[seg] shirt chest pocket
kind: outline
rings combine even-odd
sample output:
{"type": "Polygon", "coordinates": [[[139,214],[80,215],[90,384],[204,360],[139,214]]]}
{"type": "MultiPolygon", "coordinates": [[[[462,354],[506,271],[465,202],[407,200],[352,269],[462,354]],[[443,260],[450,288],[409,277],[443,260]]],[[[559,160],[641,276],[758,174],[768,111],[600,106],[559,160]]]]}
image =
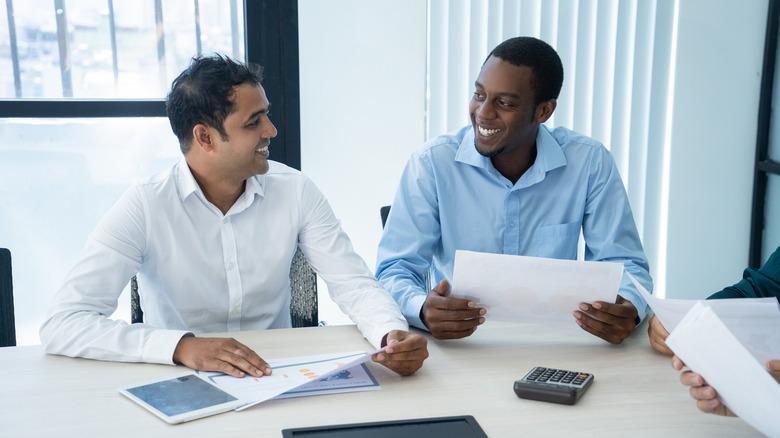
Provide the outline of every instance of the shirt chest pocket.
{"type": "Polygon", "coordinates": [[[542,257],[562,259],[576,259],[581,226],[580,222],[572,222],[572,223],[543,226],[536,229],[534,235],[533,244],[535,256],[542,257]]]}

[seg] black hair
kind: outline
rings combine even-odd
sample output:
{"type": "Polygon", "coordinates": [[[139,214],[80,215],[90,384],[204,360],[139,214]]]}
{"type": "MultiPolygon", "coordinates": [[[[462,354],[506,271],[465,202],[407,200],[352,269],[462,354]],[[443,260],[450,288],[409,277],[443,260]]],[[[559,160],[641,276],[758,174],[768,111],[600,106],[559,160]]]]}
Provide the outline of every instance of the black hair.
{"type": "Polygon", "coordinates": [[[529,66],[533,72],[531,85],[535,91],[535,105],[548,100],[557,99],[561,89],[564,75],[562,62],[556,51],[544,41],[531,37],[522,36],[509,39],[496,46],[487,57],[485,63],[492,55],[516,66],[529,66]]]}
{"type": "Polygon", "coordinates": [[[193,129],[198,123],[212,127],[218,131],[223,139],[227,139],[227,134],[224,128],[224,121],[235,109],[234,97],[235,87],[247,83],[258,85],[262,82],[262,67],[254,64],[246,64],[234,61],[228,57],[217,54],[212,56],[198,56],[193,58],[190,64],[173,82],[170,90],[166,97],[166,110],[172,130],[179,140],[181,150],[185,154],[189,151],[193,137],[193,129]]]}

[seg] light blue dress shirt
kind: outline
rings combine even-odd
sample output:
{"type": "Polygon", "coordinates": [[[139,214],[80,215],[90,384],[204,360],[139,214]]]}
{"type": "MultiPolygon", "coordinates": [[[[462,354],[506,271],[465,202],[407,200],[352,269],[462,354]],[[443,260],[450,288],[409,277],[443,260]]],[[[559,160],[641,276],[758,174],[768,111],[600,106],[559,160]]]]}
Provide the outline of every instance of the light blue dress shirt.
{"type": "Polygon", "coordinates": [[[423,283],[424,273],[431,268],[433,286],[443,279],[452,282],[455,252],[459,249],[491,253],[576,260],[580,230],[585,238],[585,260],[619,262],[625,266],[619,294],[634,304],[642,320],[649,308],[624,272],[630,272],[648,291],[652,291],[652,280],[624,187],[611,154],[600,142],[561,127],[551,131],[541,124],[536,138],[537,154],[535,162],[515,184],[499,173],[488,158],[479,154],[475,148],[473,127],[466,126],[453,135],[440,136],[426,143],[412,155],[403,173],[378,250],[377,278],[396,300],[410,324],[425,329],[419,315],[428,291],[423,283]]]}

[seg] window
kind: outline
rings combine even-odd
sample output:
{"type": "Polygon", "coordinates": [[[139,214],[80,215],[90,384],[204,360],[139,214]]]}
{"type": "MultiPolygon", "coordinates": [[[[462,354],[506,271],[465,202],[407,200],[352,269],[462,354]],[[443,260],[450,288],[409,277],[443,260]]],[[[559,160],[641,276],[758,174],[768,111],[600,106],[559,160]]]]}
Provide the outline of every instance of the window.
{"type": "MultiPolygon", "coordinates": [[[[275,159],[296,167],[300,166],[298,115],[297,2],[286,0],[265,0],[245,2],[238,0],[201,0],[183,1],[161,0],[118,1],[108,0],[7,0],[0,10],[0,71],[12,73],[0,75],[0,206],[0,245],[12,250],[18,345],[38,343],[38,330],[51,298],[83,248],[86,238],[103,215],[131,183],[169,166],[182,156],[165,116],[163,98],[172,80],[196,54],[216,52],[265,65],[265,87],[274,107],[279,134],[275,140],[275,159]]],[[[129,295],[126,291],[116,317],[129,317],[129,295]]]]}
{"type": "Polygon", "coordinates": [[[777,219],[780,215],[780,121],[772,108],[780,108],[780,69],[777,65],[778,35],[778,19],[780,19],[780,1],[772,0],[769,5],[761,93],[759,108],[759,121],[756,150],[756,163],[754,181],[753,207],[749,266],[756,268],[762,266],[780,244],[780,223],[777,219]]]}
{"type": "Polygon", "coordinates": [[[5,71],[14,73],[0,77],[0,98],[91,98],[158,99],[165,94],[173,78],[185,67],[194,54],[217,52],[239,59],[244,59],[243,10],[236,0],[195,0],[191,2],[155,0],[133,2],[106,0],[102,2],[91,0],[50,0],[14,1],[8,0],[0,23],[0,32],[7,36],[5,50],[0,51],[0,63],[5,71]]]}

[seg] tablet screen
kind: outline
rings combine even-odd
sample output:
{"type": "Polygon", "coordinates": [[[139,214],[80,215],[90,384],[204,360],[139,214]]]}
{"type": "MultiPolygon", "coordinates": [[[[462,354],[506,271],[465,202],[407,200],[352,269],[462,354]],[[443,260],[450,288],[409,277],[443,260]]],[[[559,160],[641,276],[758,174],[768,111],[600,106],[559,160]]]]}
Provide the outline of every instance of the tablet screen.
{"type": "Polygon", "coordinates": [[[177,423],[229,410],[242,404],[239,399],[193,374],[181,376],[130,387],[120,388],[120,392],[128,396],[168,422],[177,423]]]}

